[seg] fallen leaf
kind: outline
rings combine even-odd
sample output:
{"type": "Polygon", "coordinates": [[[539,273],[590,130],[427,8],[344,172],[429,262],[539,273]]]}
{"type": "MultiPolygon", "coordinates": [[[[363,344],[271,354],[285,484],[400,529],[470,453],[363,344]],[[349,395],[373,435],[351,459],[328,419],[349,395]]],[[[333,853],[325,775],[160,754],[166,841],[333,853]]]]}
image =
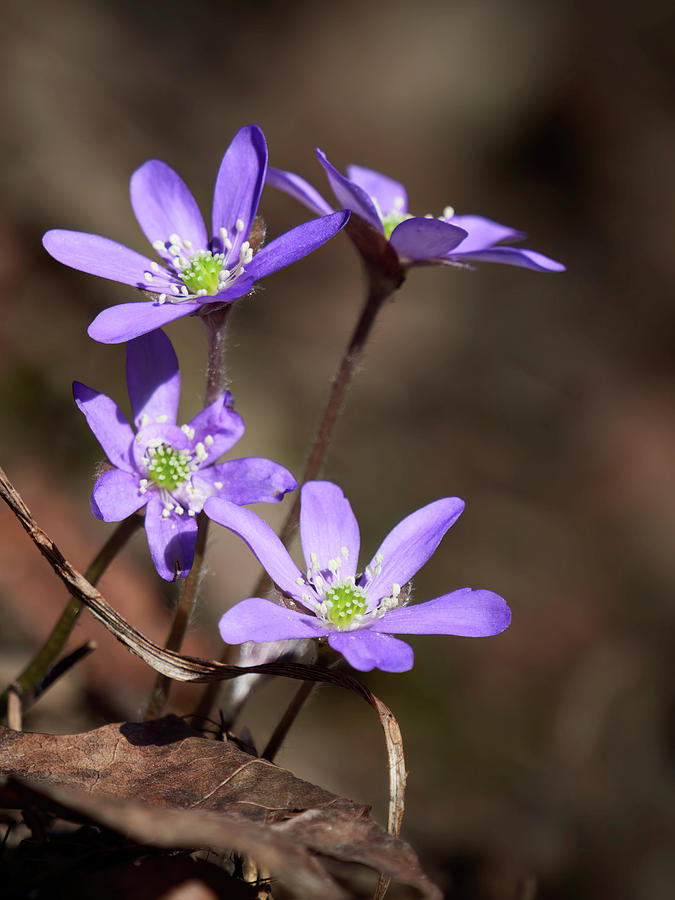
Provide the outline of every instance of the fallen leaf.
{"type": "Polygon", "coordinates": [[[63,818],[97,823],[149,846],[178,849],[232,849],[255,860],[296,897],[335,900],[348,896],[323,866],[321,856],[364,865],[414,890],[414,896],[436,900],[441,896],[423,873],[411,847],[384,832],[369,816],[367,808],[304,781],[272,763],[244,753],[230,742],[222,743],[205,739],[176,717],[169,716],[154,722],[113,724],[78,735],[22,733],[0,728],[0,773],[10,777],[0,788],[0,805],[19,807],[37,805],[63,818]]]}

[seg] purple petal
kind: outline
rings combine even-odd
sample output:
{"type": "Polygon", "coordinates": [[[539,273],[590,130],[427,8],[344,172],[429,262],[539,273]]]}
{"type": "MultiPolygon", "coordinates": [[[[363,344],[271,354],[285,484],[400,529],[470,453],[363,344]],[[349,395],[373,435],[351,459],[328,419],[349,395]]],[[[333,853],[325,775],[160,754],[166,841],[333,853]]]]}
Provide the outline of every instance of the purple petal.
{"type": "Polygon", "coordinates": [[[405,187],[398,182],[374,170],[356,165],[349,165],[346,170],[347,178],[365,191],[370,197],[374,199],[383,215],[395,211],[407,213],[407,193],[405,187]]]}
{"type": "Polygon", "coordinates": [[[132,462],[131,451],[134,439],[134,433],[130,425],[113,400],[75,380],[73,384],[73,394],[76,404],[85,417],[90,428],[96,437],[111,463],[116,467],[128,472],[135,472],[132,462]]]}
{"type": "Polygon", "coordinates": [[[141,494],[139,487],[139,476],[119,469],[113,469],[104,473],[97,481],[92,492],[91,503],[92,512],[98,518],[108,522],[117,522],[122,521],[142,507],[148,500],[148,494],[141,494]]]}
{"type": "Polygon", "coordinates": [[[230,393],[225,392],[190,421],[189,426],[194,429],[194,436],[190,442],[190,447],[195,448],[200,442],[203,446],[202,466],[207,466],[216,461],[240,439],[245,430],[243,419],[229,407],[232,400],[230,393]]]}
{"type": "Polygon", "coordinates": [[[502,597],[488,590],[464,588],[442,596],[427,602],[389,611],[380,619],[372,623],[371,628],[379,632],[402,634],[446,634],[475,637],[495,635],[507,628],[511,620],[511,614],[508,606],[502,597]]]}
{"type": "Polygon", "coordinates": [[[237,133],[223,156],[214,188],[212,225],[215,249],[222,249],[220,227],[227,228],[232,247],[229,258],[237,260],[242,242],[247,240],[256,214],[267,168],[267,149],[263,133],[256,125],[250,125],[243,128],[237,133]],[[238,232],[235,227],[237,220],[242,220],[243,228],[238,232]]]}
{"type": "Polygon", "coordinates": [[[335,169],[321,150],[317,149],[317,156],[327,175],[332,189],[338,201],[339,205],[351,210],[383,233],[383,228],[380,216],[370,197],[361,187],[345,177],[335,169]]]}
{"type": "Polygon", "coordinates": [[[460,498],[444,498],[431,503],[409,515],[398,524],[383,541],[366,571],[375,572],[377,566],[380,570],[380,574],[374,574],[369,581],[366,575],[363,580],[367,589],[369,606],[375,605],[381,598],[389,595],[393,584],[404,585],[422,567],[435,551],[443,536],[461,514],[465,504],[460,498]],[[381,555],[381,562],[376,562],[381,555]]]}
{"type": "Polygon", "coordinates": [[[190,241],[195,251],[208,248],[208,236],[201,212],[194,198],[182,178],[167,164],[159,160],[149,160],[133,173],[130,184],[131,203],[136,217],[145,235],[151,244],[160,241],[164,243],[168,241],[170,235],[177,234],[183,241],[190,241]]]}
{"type": "Polygon", "coordinates": [[[260,250],[246,268],[247,277],[258,280],[306,256],[321,246],[341,230],[347,222],[350,214],[347,209],[303,223],[285,233],[260,250]]]}
{"type": "Polygon", "coordinates": [[[278,189],[293,197],[312,211],[320,215],[330,214],[334,210],[313,187],[301,177],[293,173],[271,167],[267,169],[266,184],[278,189]]]}
{"type": "Polygon", "coordinates": [[[302,599],[303,587],[296,581],[302,577],[282,543],[272,529],[256,514],[231,502],[218,498],[211,498],[204,504],[204,511],[212,520],[231,530],[244,540],[276,585],[290,596],[298,600],[302,599]]]}
{"type": "Polygon", "coordinates": [[[414,262],[436,258],[447,254],[464,240],[467,235],[465,230],[437,219],[422,217],[413,217],[402,222],[394,228],[390,238],[390,243],[400,257],[414,262]]]}
{"type": "Polygon", "coordinates": [[[249,457],[226,461],[201,471],[200,476],[212,484],[220,497],[238,505],[243,505],[259,502],[279,502],[286,493],[296,489],[297,483],[289,471],[282,466],[268,459],[249,457]],[[215,483],[222,483],[222,488],[215,488],[215,483]]]}
{"type": "Polygon", "coordinates": [[[201,305],[192,301],[159,304],[153,301],[140,301],[117,305],[103,310],[93,321],[87,330],[90,337],[99,342],[110,344],[125,342],[157,329],[170,322],[199,310],[201,305]]]}
{"type": "Polygon", "coordinates": [[[127,384],[135,423],[138,429],[144,426],[146,420],[155,422],[160,416],[173,425],[176,421],[181,387],[181,379],[177,358],[170,340],[161,330],[157,330],[132,340],[127,345],[127,357],[126,370],[127,384]]]}
{"type": "Polygon", "coordinates": [[[304,484],[301,490],[300,532],[304,557],[308,568],[315,570],[313,556],[315,555],[318,570],[325,573],[330,571],[329,562],[336,559],[342,562],[338,573],[340,579],[355,575],[358,563],[360,540],[358,524],[348,501],[339,487],[331,482],[323,481],[312,481],[304,484]]]}
{"type": "Polygon", "coordinates": [[[49,254],[58,261],[75,269],[143,289],[150,289],[145,276],[146,271],[152,272],[153,261],[123,245],[99,235],[65,230],[50,230],[43,236],[42,243],[49,254]]]}
{"type": "Polygon", "coordinates": [[[506,264],[526,268],[537,271],[563,272],[567,268],[561,263],[535,251],[524,249],[500,246],[489,249],[467,253],[460,252],[460,248],[444,256],[449,260],[489,262],[506,264]]]}
{"type": "Polygon", "coordinates": [[[413,666],[414,656],[412,648],[404,642],[385,634],[378,633],[367,629],[349,632],[331,632],[327,640],[331,647],[342,654],[353,668],[362,671],[369,671],[375,668],[391,672],[401,672],[410,670],[413,666]]]}
{"type": "Polygon", "coordinates": [[[461,215],[453,216],[450,223],[466,230],[468,234],[461,246],[461,252],[472,252],[476,250],[482,250],[504,241],[516,241],[526,237],[525,233],[477,215],[461,215]]]}
{"type": "Polygon", "coordinates": [[[225,613],[220,619],[219,628],[223,640],[230,644],[242,643],[246,641],[265,642],[280,640],[319,637],[327,633],[315,617],[294,611],[264,599],[253,597],[240,602],[225,613]]]}
{"type": "Polygon", "coordinates": [[[173,581],[175,577],[186,577],[192,567],[197,533],[197,524],[195,518],[187,515],[178,516],[174,514],[164,517],[162,513],[164,507],[162,499],[157,495],[153,495],[149,501],[146,509],[145,526],[151,556],[158,574],[167,581],[173,581]]]}

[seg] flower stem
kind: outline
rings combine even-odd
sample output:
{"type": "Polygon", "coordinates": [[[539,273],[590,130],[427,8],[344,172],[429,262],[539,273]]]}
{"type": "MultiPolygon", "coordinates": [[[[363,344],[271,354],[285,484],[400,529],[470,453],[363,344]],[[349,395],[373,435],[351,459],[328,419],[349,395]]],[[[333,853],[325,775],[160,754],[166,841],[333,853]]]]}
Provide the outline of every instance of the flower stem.
{"type": "MultiPolygon", "coordinates": [[[[180,650],[193,611],[197,602],[204,562],[209,520],[203,512],[197,516],[198,527],[193,564],[188,575],[184,581],[171,628],[165,643],[165,649],[175,651],[180,650]]],[[[226,325],[232,305],[230,304],[204,316],[208,338],[208,353],[205,398],[205,406],[209,405],[215,401],[225,388],[226,373],[225,362],[226,334],[226,325]]],[[[146,721],[160,717],[163,713],[171,687],[171,679],[158,673],[154,684],[145,714],[146,721]]]]}
{"type": "MultiPolygon", "coordinates": [[[[74,627],[83,608],[82,604],[76,597],[71,597],[47,639],[28,665],[15,680],[14,692],[21,698],[23,711],[29,706],[33,695],[38,691],[45,677],[60,653],[74,627]]],[[[133,515],[121,522],[99,552],[85,572],[85,577],[92,585],[96,584],[112,560],[122,548],[128,539],[141,524],[143,520],[137,515],[133,515]]],[[[6,689],[0,696],[0,716],[4,716],[10,689],[6,689]]]]}
{"type": "MultiPolygon", "coordinates": [[[[370,335],[379,310],[395,289],[389,282],[371,276],[367,297],[361,313],[333,380],[328,400],[316,433],[302,479],[302,483],[312,480],[319,474],[340,412],[344,404],[346,392],[370,335]]],[[[294,504],[287,517],[280,536],[283,543],[287,544],[291,537],[299,519],[300,502],[300,493],[297,492],[294,504]]],[[[259,585],[256,591],[261,589],[259,585]]]]}
{"type": "MultiPolygon", "coordinates": [[[[193,566],[185,579],[169,634],[164,645],[165,649],[175,651],[180,650],[192,612],[196,603],[201,579],[209,519],[201,512],[198,517],[198,528],[193,566]]],[[[160,673],[156,678],[145,715],[145,720],[149,721],[162,715],[171,687],[171,679],[160,673]]]]}
{"type": "MultiPolygon", "coordinates": [[[[393,276],[376,265],[372,265],[364,258],[368,281],[368,291],[363,308],[340,362],[332,383],[330,394],[314,438],[301,483],[314,479],[320,471],[340,412],[345,400],[346,392],[370,335],[379,310],[402,282],[402,276],[397,270],[393,276]]],[[[210,717],[220,692],[220,685],[214,682],[205,687],[196,715],[210,717]]],[[[289,543],[299,519],[300,495],[298,491],[293,505],[285,521],[280,536],[285,546],[289,543]]],[[[271,579],[263,572],[251,596],[264,596],[272,586],[271,579]]],[[[232,654],[236,649],[226,646],[221,656],[223,662],[232,662],[232,654]]],[[[230,724],[243,705],[243,701],[237,705],[237,711],[231,710],[224,720],[230,724]]],[[[303,689],[298,689],[298,698],[303,689]]]]}

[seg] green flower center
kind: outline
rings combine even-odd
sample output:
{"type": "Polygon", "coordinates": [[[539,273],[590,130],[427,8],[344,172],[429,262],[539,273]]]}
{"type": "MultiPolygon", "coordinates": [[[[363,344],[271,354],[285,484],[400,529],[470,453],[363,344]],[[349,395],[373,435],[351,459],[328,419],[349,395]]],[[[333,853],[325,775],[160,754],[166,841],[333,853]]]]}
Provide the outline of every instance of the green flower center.
{"type": "Polygon", "coordinates": [[[178,450],[167,444],[162,443],[154,447],[147,447],[147,454],[149,458],[147,469],[149,478],[161,489],[173,491],[187,481],[194,469],[192,454],[188,449],[178,450]]]}
{"type": "Polygon", "coordinates": [[[187,262],[187,266],[183,267],[181,273],[181,278],[191,294],[208,296],[217,294],[220,288],[221,281],[226,280],[230,273],[225,273],[225,278],[220,277],[224,269],[225,258],[223,254],[214,254],[206,250],[200,250],[191,256],[187,262]]]}
{"type": "Polygon", "coordinates": [[[365,614],[367,609],[366,596],[365,590],[348,581],[330,588],[326,591],[325,600],[330,606],[327,619],[339,629],[345,629],[349,627],[356,616],[365,614]]]}

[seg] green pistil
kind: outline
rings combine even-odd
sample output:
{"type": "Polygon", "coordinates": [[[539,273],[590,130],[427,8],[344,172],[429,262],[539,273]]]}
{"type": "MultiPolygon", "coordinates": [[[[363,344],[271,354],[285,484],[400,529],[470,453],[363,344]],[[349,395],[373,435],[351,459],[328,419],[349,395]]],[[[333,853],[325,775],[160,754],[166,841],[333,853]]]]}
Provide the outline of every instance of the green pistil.
{"type": "Polygon", "coordinates": [[[150,459],[147,470],[149,478],[161,489],[172,491],[186,482],[193,470],[192,456],[189,450],[177,450],[166,443],[153,448],[147,448],[150,459]]]}
{"type": "Polygon", "coordinates": [[[184,267],[180,273],[181,278],[192,295],[214,295],[218,293],[220,281],[220,275],[224,267],[224,258],[222,254],[213,254],[205,250],[200,250],[189,258],[188,265],[184,267]]]}
{"type": "Polygon", "coordinates": [[[328,589],[325,595],[325,599],[330,605],[328,616],[329,621],[339,629],[347,629],[352,622],[355,616],[364,614],[367,609],[364,590],[354,585],[347,583],[328,589]]]}
{"type": "Polygon", "coordinates": [[[385,238],[389,240],[394,229],[402,222],[413,217],[412,215],[397,210],[393,210],[386,214],[381,216],[382,226],[383,226],[385,238]]]}

